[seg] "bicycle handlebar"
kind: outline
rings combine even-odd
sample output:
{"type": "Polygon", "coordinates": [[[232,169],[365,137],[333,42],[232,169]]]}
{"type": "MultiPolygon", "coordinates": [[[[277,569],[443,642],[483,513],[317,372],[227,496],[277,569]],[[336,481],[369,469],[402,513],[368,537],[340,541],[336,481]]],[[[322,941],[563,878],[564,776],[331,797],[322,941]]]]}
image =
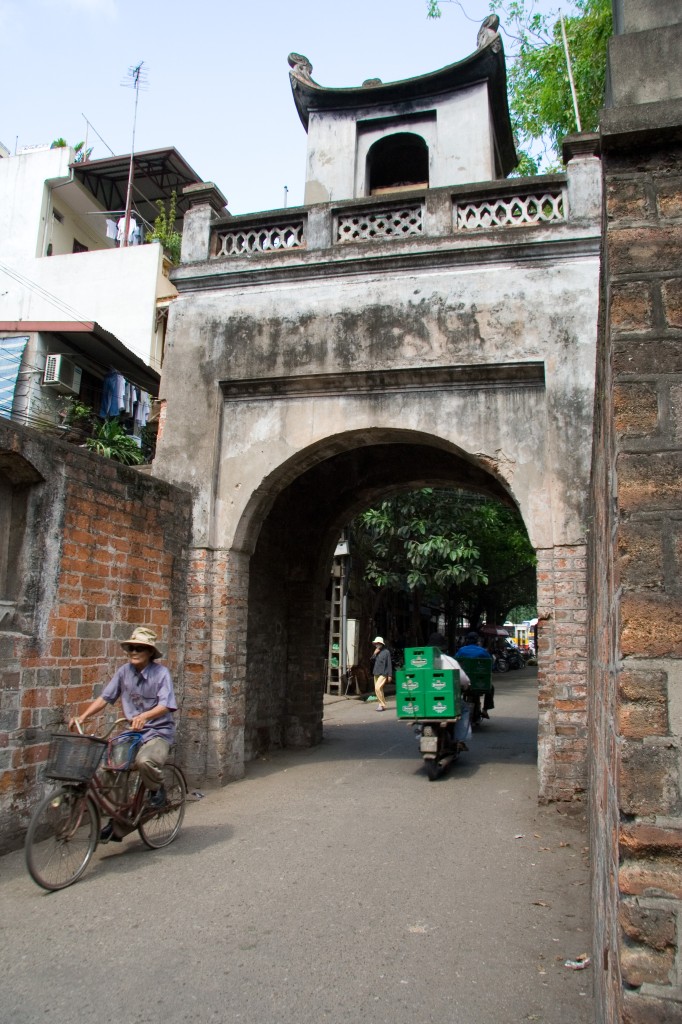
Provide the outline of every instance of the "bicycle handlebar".
{"type": "MultiPolygon", "coordinates": [[[[115,720],[108,730],[98,738],[106,739],[120,723],[124,723],[129,724],[128,718],[122,717],[115,720]]],[[[76,718],[73,719],[77,730],[80,735],[85,735],[85,731],[80,721],[76,718]]]]}

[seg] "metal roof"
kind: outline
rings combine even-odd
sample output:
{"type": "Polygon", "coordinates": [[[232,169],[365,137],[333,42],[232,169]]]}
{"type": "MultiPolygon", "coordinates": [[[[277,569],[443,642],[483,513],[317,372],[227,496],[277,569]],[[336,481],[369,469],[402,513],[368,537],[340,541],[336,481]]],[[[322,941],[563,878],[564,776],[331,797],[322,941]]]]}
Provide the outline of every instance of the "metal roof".
{"type": "Polygon", "coordinates": [[[160,375],[127,347],[115,336],[93,321],[0,321],[0,332],[15,333],[49,333],[61,338],[77,353],[101,367],[113,367],[129,380],[154,396],[158,394],[160,375]]]}
{"type": "MultiPolygon", "coordinates": [[[[159,199],[166,203],[170,200],[172,191],[176,190],[178,222],[189,207],[189,201],[181,195],[184,186],[203,181],[174,147],[137,153],[133,157],[134,174],[132,199],[134,207],[148,223],[153,223],[159,213],[156,203],[159,199]]],[[[130,154],[72,163],[70,167],[75,177],[107,211],[121,211],[125,210],[130,162],[130,154]]]]}

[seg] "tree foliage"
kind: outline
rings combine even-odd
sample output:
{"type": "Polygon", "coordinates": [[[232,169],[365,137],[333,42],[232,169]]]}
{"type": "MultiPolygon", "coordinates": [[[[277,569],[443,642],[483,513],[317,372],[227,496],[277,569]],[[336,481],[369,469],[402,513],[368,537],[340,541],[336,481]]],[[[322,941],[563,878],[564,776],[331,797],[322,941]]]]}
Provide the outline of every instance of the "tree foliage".
{"type": "Polygon", "coordinates": [[[419,608],[425,602],[444,608],[450,621],[463,617],[473,622],[487,614],[489,620],[503,618],[512,606],[535,601],[535,557],[522,522],[515,510],[462,491],[441,491],[425,488],[388,499],[358,516],[351,526],[351,545],[356,585],[373,592],[375,610],[387,590],[411,597],[413,637],[419,643],[419,608]]]}
{"type": "MultiPolygon", "coordinates": [[[[577,127],[562,37],[561,21],[557,11],[540,13],[536,0],[491,0],[489,8],[500,16],[500,31],[504,34],[509,70],[509,95],[510,111],[520,159],[519,172],[524,173],[553,170],[561,163],[561,138],[576,131],[577,127]]],[[[604,101],[607,43],[612,31],[611,0],[569,0],[570,13],[564,20],[578,102],[582,131],[597,130],[600,109],[604,101]]],[[[440,17],[442,3],[454,2],[464,10],[459,0],[426,0],[429,17],[440,17]]]]}

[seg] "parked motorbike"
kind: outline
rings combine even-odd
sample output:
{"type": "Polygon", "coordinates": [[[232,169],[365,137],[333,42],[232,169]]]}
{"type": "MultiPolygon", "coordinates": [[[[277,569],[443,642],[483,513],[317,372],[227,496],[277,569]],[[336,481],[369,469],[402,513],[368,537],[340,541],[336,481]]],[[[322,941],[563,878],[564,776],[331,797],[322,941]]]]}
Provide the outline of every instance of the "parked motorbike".
{"type": "Polygon", "coordinates": [[[493,658],[493,671],[501,672],[505,672],[511,669],[516,670],[525,667],[526,663],[518,648],[512,644],[505,644],[504,648],[495,652],[493,658]]]}

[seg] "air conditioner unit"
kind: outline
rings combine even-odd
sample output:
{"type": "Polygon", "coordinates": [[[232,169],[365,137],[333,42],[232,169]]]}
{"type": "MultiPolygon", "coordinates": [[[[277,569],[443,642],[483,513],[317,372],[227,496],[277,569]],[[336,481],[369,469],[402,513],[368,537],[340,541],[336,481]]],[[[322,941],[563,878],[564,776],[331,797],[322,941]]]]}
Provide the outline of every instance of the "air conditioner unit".
{"type": "Polygon", "coordinates": [[[81,368],[76,366],[67,356],[60,354],[49,354],[46,359],[46,363],[43,381],[43,385],[51,387],[63,394],[69,394],[78,395],[80,390],[82,373],[81,368]]]}

